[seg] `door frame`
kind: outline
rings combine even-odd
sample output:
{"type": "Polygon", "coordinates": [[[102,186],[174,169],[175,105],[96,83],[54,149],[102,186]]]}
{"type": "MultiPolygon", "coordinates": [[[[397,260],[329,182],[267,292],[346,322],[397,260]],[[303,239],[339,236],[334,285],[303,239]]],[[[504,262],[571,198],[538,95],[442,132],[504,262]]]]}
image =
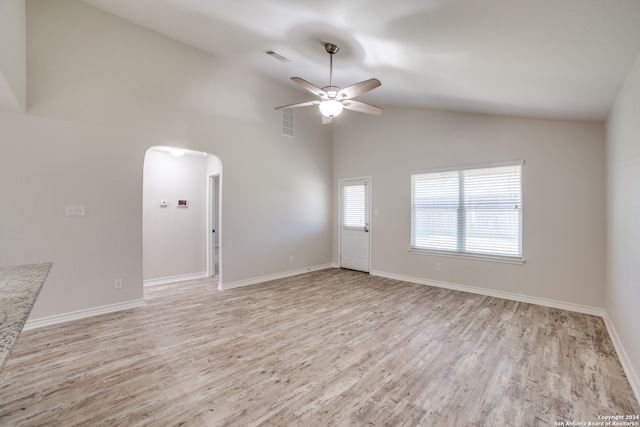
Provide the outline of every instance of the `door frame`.
{"type": "Polygon", "coordinates": [[[367,272],[369,275],[372,270],[372,235],[373,231],[372,222],[372,176],[362,176],[360,177],[356,177],[340,179],[338,181],[338,225],[338,267],[342,269],[342,227],[343,205],[343,194],[342,190],[344,182],[355,181],[366,181],[367,206],[365,208],[367,214],[369,235],[367,255],[369,259],[368,263],[369,267],[367,272]]]}
{"type": "Polygon", "coordinates": [[[207,271],[208,277],[220,277],[221,266],[220,259],[221,247],[220,249],[221,235],[221,208],[221,173],[208,175],[208,204],[207,227],[207,271]],[[217,247],[218,253],[217,258],[218,270],[216,275],[215,266],[216,236],[217,238],[217,247]]]}

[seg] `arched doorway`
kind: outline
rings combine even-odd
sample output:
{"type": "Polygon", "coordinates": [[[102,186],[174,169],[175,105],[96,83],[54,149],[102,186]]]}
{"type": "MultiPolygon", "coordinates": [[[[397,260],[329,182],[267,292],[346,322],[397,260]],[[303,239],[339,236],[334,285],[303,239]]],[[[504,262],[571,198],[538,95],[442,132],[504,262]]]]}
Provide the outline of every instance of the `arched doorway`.
{"type": "Polygon", "coordinates": [[[143,178],[143,282],[146,286],[215,276],[219,279],[222,270],[220,261],[221,209],[221,193],[222,171],[220,159],[216,156],[206,152],[157,146],[149,148],[145,155],[143,178]]]}

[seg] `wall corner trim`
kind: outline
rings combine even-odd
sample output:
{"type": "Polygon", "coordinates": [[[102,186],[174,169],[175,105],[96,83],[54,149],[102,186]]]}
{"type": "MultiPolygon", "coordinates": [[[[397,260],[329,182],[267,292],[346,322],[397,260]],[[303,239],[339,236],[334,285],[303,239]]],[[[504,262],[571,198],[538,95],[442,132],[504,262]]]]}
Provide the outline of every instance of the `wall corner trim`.
{"type": "Polygon", "coordinates": [[[23,331],[35,329],[43,327],[99,315],[134,308],[145,306],[145,301],[141,299],[139,300],[135,300],[102,306],[71,312],[29,320],[25,324],[23,331]]]}
{"type": "Polygon", "coordinates": [[[637,400],[640,404],[640,378],[634,368],[623,346],[612,321],[607,312],[606,311],[603,317],[606,327],[624,371],[637,400]]]}
{"type": "Polygon", "coordinates": [[[262,276],[250,279],[227,283],[223,283],[219,282],[218,289],[222,291],[266,282],[279,279],[285,278],[316,271],[332,268],[332,264],[330,263],[298,269],[275,274],[262,276]]]}

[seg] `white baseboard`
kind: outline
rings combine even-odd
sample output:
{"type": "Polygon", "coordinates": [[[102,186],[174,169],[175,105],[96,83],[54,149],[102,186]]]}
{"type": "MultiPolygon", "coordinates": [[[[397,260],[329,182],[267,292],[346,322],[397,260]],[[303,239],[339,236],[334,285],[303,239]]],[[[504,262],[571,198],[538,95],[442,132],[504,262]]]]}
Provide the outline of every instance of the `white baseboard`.
{"type": "Polygon", "coordinates": [[[621,364],[637,400],[640,402],[640,378],[635,371],[631,362],[620,340],[616,330],[608,314],[606,311],[603,317],[608,332],[619,358],[621,364]]]}
{"type": "Polygon", "coordinates": [[[250,279],[227,283],[224,284],[219,281],[218,288],[220,290],[227,290],[262,283],[273,280],[281,279],[324,269],[332,268],[332,263],[298,269],[271,275],[268,275],[250,279]]]}
{"type": "Polygon", "coordinates": [[[62,323],[85,318],[132,308],[141,307],[145,305],[144,300],[133,300],[126,302],[91,308],[67,313],[40,318],[27,321],[23,329],[24,330],[30,330],[46,326],[62,323]]]}
{"type": "Polygon", "coordinates": [[[586,314],[604,317],[605,313],[604,308],[594,307],[570,303],[525,295],[470,286],[431,280],[380,271],[372,271],[370,274],[378,276],[403,281],[460,291],[489,296],[538,305],[566,310],[586,314]]]}
{"type": "Polygon", "coordinates": [[[193,273],[189,274],[173,276],[166,277],[162,278],[150,279],[143,281],[143,285],[146,286],[162,285],[166,284],[180,281],[193,280],[200,279],[208,277],[208,271],[193,273]]]}

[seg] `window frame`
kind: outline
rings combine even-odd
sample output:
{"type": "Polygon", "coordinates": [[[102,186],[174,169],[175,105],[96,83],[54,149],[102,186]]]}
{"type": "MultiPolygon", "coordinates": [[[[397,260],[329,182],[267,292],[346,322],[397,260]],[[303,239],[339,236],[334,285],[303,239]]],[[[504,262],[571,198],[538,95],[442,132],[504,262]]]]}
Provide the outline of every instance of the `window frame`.
{"type": "MultiPolygon", "coordinates": [[[[439,256],[472,259],[476,259],[515,264],[522,264],[525,262],[524,257],[524,220],[523,195],[524,167],[525,162],[521,160],[514,161],[498,162],[458,166],[433,168],[425,170],[415,171],[410,173],[410,195],[411,199],[410,210],[410,243],[409,252],[419,254],[435,255],[439,256]],[[460,173],[466,170],[482,169],[503,167],[520,166],[520,197],[519,234],[520,256],[505,255],[471,252],[459,251],[459,239],[466,234],[466,227],[461,233],[459,229],[456,234],[457,246],[456,250],[437,249],[429,248],[421,248],[413,245],[415,240],[414,207],[415,196],[414,179],[418,175],[442,172],[451,172],[460,173]]],[[[465,208],[458,205],[458,212],[463,212],[465,208]]],[[[458,221],[457,227],[463,226],[458,221]]]]}

